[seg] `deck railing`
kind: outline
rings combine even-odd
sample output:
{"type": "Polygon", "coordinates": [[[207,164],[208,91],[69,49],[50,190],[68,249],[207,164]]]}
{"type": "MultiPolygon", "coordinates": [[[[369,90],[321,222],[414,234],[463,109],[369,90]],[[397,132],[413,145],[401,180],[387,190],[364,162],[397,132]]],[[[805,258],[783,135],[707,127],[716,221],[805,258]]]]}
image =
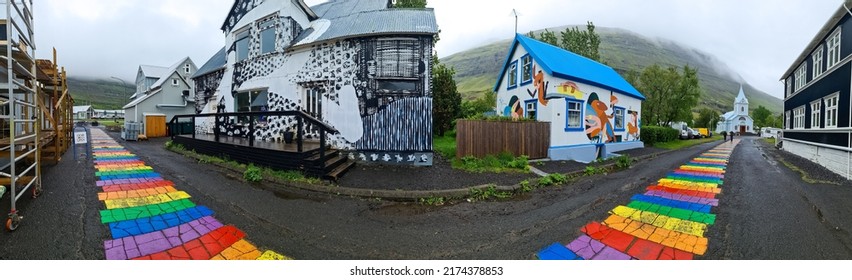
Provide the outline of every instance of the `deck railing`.
{"type": "MultiPolygon", "coordinates": [[[[326,134],[330,133],[334,134],[340,132],[339,131],[322,121],[302,111],[266,111],[262,112],[247,112],[225,113],[194,114],[192,115],[176,115],[170,121],[171,127],[177,127],[180,119],[191,119],[192,131],[192,138],[196,139],[196,119],[213,117],[215,121],[215,125],[213,130],[215,143],[220,143],[220,127],[224,124],[221,120],[233,117],[240,118],[248,118],[248,142],[250,147],[254,147],[255,138],[254,133],[258,124],[257,121],[260,117],[294,117],[297,121],[297,131],[294,139],[297,145],[297,149],[300,153],[304,152],[303,146],[305,122],[310,124],[319,131],[320,149],[320,159],[324,161],[326,149],[326,134]]],[[[170,130],[170,136],[174,137],[180,134],[170,130]]]]}

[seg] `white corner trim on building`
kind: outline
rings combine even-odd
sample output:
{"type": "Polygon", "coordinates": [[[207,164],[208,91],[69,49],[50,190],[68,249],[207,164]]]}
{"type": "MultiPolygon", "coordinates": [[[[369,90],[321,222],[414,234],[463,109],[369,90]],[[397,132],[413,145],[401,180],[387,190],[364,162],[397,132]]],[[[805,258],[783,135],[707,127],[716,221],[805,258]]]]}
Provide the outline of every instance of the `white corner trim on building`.
{"type": "Polygon", "coordinates": [[[852,180],[852,169],[850,169],[850,162],[852,162],[852,149],[845,149],[817,143],[784,138],[783,150],[802,157],[820,165],[837,174],[844,177],[849,180],[852,180]]]}

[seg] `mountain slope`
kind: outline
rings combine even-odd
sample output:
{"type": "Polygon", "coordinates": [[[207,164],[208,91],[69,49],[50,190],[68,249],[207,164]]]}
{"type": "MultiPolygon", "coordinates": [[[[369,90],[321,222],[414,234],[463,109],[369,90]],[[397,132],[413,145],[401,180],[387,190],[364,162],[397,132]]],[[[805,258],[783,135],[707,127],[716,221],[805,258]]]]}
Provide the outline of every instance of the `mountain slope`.
{"type": "MultiPolygon", "coordinates": [[[[621,73],[631,70],[640,71],[645,67],[656,63],[665,67],[674,66],[679,68],[687,64],[698,69],[699,79],[703,94],[696,109],[706,107],[722,113],[732,110],[733,102],[738,92],[739,85],[743,84],[745,93],[749,99],[751,110],[763,105],[775,114],[782,112],[782,101],[749,85],[734,71],[711,55],[695,49],[671,41],[650,39],[632,32],[620,29],[596,27],[596,31],[601,38],[600,52],[603,61],[621,73]]],[[[505,58],[511,39],[497,42],[465,51],[443,58],[441,62],[456,69],[456,79],[459,89],[466,97],[471,98],[492,89],[505,58]]],[[[558,33],[567,26],[548,28],[558,33]]]]}
{"type": "Polygon", "coordinates": [[[68,82],[69,92],[75,101],[75,105],[92,105],[97,109],[120,109],[124,104],[128,103],[127,98],[135,92],[132,82],[127,82],[126,85],[113,79],[92,78],[68,77],[68,82]]]}

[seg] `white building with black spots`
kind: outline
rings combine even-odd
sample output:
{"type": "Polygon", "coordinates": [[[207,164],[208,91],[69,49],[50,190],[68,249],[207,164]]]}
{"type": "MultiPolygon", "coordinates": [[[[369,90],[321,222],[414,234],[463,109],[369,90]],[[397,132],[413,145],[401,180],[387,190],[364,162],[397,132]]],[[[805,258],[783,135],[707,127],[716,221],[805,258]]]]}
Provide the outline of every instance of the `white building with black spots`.
{"type": "MultiPolygon", "coordinates": [[[[310,7],[300,0],[236,0],[221,28],[225,35],[225,47],[209,59],[193,77],[195,92],[195,108],[197,113],[273,111],[303,111],[340,131],[327,137],[327,142],[337,149],[348,151],[351,159],[388,164],[432,165],[432,95],[430,91],[430,73],[434,39],[438,29],[433,9],[395,9],[389,0],[364,0],[356,1],[334,0],[310,7]]],[[[269,117],[263,127],[254,131],[255,139],[263,141],[282,141],[283,133],[296,130],[294,117],[269,117]]],[[[196,132],[213,133],[213,120],[196,123],[196,132]]],[[[232,131],[233,126],[222,125],[218,129],[225,135],[244,135],[247,131],[232,131]]],[[[308,142],[320,136],[314,129],[307,126],[304,130],[308,142]]]]}

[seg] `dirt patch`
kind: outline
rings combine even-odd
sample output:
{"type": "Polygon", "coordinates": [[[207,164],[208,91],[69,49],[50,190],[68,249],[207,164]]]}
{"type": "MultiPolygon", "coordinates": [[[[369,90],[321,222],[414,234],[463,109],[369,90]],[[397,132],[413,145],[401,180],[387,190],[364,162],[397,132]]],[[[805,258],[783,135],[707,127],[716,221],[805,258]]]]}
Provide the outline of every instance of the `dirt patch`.
{"type": "Polygon", "coordinates": [[[488,184],[502,185],[507,186],[517,184],[524,180],[537,177],[534,173],[473,173],[451,168],[451,163],[436,155],[433,166],[427,167],[391,166],[358,164],[346,173],[338,182],[341,187],[390,190],[438,190],[455,189],[488,184]]]}

